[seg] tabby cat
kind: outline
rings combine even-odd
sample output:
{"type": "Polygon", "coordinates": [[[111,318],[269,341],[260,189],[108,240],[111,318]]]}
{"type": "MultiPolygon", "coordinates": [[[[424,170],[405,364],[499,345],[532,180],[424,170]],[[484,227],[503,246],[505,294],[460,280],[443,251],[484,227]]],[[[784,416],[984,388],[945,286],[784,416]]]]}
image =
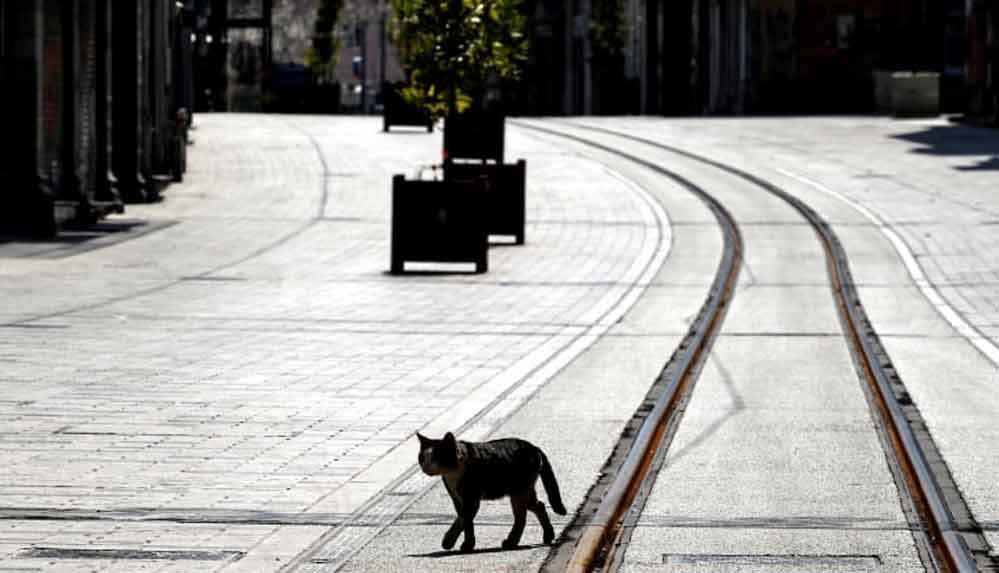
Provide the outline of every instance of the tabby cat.
{"type": "Polygon", "coordinates": [[[536,496],[535,483],[539,475],[553,510],[560,515],[566,514],[555,477],[548,459],[540,449],[527,441],[512,438],[478,442],[458,441],[449,431],[442,440],[431,439],[417,433],[420,442],[419,463],[424,473],[431,476],[440,475],[456,509],[457,517],[443,537],[442,546],[447,550],[453,548],[460,534],[464,531],[464,540],[459,550],[466,552],[475,548],[474,520],[482,499],[491,500],[509,496],[514,516],[514,525],[501,547],[508,549],[517,547],[523,532],[527,510],[533,512],[543,528],[543,542],[549,545],[556,536],[543,504],[536,496]]]}

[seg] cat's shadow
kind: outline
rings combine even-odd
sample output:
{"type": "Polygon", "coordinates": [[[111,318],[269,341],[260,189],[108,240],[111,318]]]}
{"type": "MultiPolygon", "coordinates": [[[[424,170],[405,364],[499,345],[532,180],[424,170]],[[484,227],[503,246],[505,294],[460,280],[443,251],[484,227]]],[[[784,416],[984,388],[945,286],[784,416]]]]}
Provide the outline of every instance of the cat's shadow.
{"type": "Polygon", "coordinates": [[[505,552],[513,552],[545,547],[549,547],[549,545],[539,544],[521,545],[510,549],[500,547],[478,548],[468,552],[463,552],[456,550],[443,550],[420,554],[410,554],[406,557],[419,558],[435,558],[454,557],[505,552]]]}

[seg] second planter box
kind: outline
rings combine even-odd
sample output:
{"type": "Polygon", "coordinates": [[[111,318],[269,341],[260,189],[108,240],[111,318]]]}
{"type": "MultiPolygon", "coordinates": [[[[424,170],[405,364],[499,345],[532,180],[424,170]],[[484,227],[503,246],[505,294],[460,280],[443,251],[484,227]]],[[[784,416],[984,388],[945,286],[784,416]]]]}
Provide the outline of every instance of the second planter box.
{"type": "Polygon", "coordinates": [[[515,164],[462,163],[447,160],[444,165],[444,181],[465,181],[482,180],[486,190],[485,226],[488,235],[498,235],[513,236],[517,245],[525,243],[526,164],[526,160],[520,159],[515,164]]]}
{"type": "Polygon", "coordinates": [[[517,245],[525,243],[526,162],[522,159],[512,164],[504,164],[505,130],[505,117],[501,114],[479,110],[446,117],[444,132],[444,180],[451,181],[483,180],[487,190],[486,226],[488,234],[513,236],[517,245]]]}

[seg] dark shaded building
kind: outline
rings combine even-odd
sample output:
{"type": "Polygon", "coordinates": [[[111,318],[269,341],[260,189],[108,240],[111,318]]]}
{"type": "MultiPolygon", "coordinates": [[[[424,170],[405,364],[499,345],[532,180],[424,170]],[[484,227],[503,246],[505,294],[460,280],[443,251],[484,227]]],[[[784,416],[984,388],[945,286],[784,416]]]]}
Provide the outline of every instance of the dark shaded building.
{"type": "Polygon", "coordinates": [[[995,125],[999,125],[999,72],[999,0],[972,0],[968,24],[968,47],[967,110],[970,117],[995,125]]]}
{"type": "MultiPolygon", "coordinates": [[[[637,80],[641,87],[637,108],[642,113],[671,115],[745,113],[815,113],[870,112],[875,110],[875,77],[897,70],[940,73],[942,111],[957,111],[964,108],[967,49],[965,0],[664,0],[620,0],[627,19],[625,79],[619,89],[629,91],[628,80],[637,80]]],[[[566,99],[560,113],[599,113],[599,104],[588,96],[610,87],[587,84],[600,82],[591,71],[586,37],[592,0],[567,0],[545,5],[545,15],[556,20],[555,28],[563,30],[561,50],[557,50],[565,73],[560,86],[576,95],[566,99]]],[[[982,5],[996,0],[973,0],[982,5]]]]}
{"type": "Polygon", "coordinates": [[[109,156],[108,110],[109,58],[106,33],[110,6],[97,0],[0,0],[3,35],[3,107],[6,117],[6,151],[0,157],[3,208],[0,212],[0,229],[19,234],[51,235],[62,221],[95,219],[105,210],[116,208],[121,203],[110,184],[106,168],[109,156]]]}
{"type": "Polygon", "coordinates": [[[521,88],[518,92],[519,100],[516,104],[521,111],[538,115],[556,115],[567,112],[573,108],[571,95],[566,98],[567,88],[566,82],[570,75],[566,71],[568,57],[566,35],[572,31],[567,30],[565,5],[565,0],[528,0],[525,5],[528,46],[528,59],[521,88]]]}
{"type": "Polygon", "coordinates": [[[175,62],[183,61],[177,52],[182,22],[182,4],[171,0],[124,1],[104,0],[0,0],[0,72],[5,123],[6,152],[0,156],[0,233],[43,236],[55,234],[62,225],[91,223],[109,212],[121,211],[125,200],[155,200],[163,184],[177,175],[184,146],[178,144],[177,110],[185,104],[175,91],[175,62]]]}

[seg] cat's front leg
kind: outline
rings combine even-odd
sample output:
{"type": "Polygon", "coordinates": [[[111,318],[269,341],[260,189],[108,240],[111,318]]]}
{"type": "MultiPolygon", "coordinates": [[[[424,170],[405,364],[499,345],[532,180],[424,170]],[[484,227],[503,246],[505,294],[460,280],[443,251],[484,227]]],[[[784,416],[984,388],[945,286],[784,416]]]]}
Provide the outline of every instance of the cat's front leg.
{"type": "Polygon", "coordinates": [[[479,508],[480,500],[476,499],[466,500],[463,504],[461,519],[463,523],[464,539],[460,549],[463,552],[470,552],[474,549],[475,545],[474,523],[473,522],[479,508]]]}
{"type": "Polygon", "coordinates": [[[454,521],[445,534],[442,541],[442,547],[446,550],[451,550],[454,546],[463,529],[463,520],[459,515],[454,521]]]}

